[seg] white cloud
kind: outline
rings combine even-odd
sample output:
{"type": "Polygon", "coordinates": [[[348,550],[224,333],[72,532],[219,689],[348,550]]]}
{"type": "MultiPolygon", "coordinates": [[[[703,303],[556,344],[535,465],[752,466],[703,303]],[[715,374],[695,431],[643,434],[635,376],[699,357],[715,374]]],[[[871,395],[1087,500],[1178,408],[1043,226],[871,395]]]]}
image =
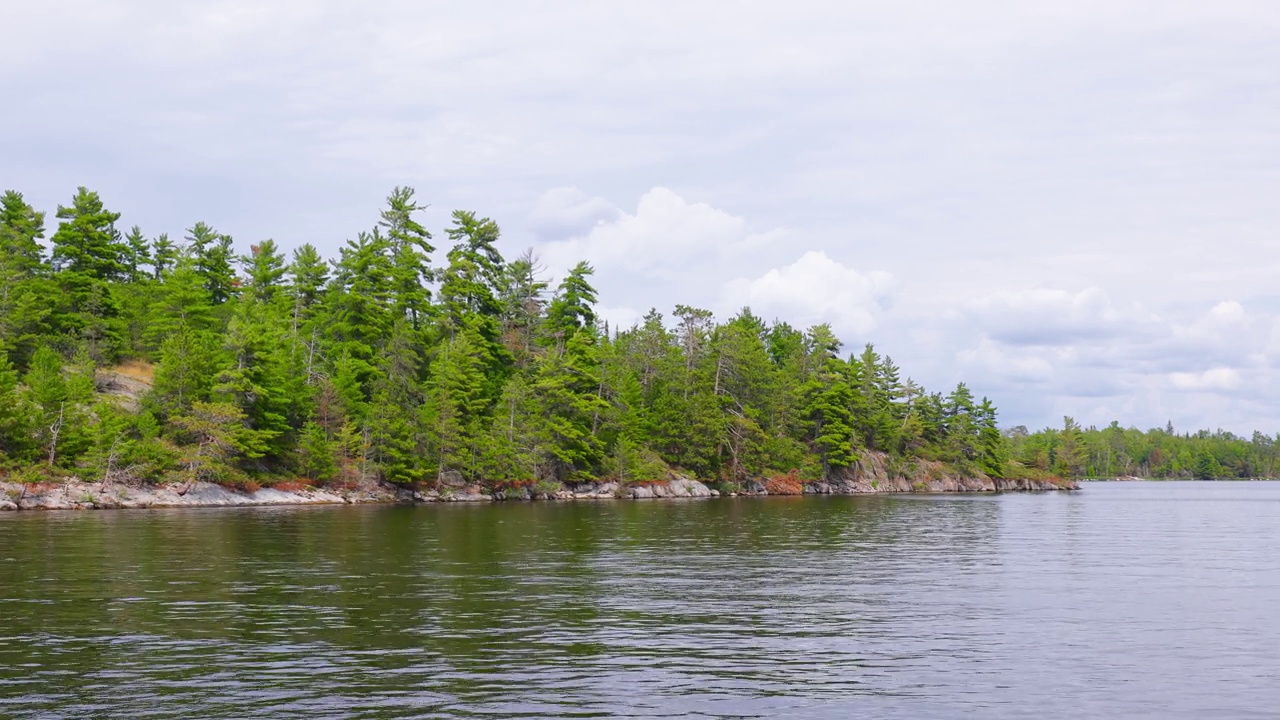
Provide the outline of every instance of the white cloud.
{"type": "Polygon", "coordinates": [[[750,306],[757,315],[784,320],[801,327],[824,322],[831,323],[836,330],[863,336],[875,329],[879,315],[891,293],[894,282],[891,274],[879,271],[863,273],[830,258],[824,251],[808,251],[794,262],[784,267],[771,269],[754,279],[738,278],[728,283],[724,288],[722,307],[750,306]]]}
{"type": "Polygon", "coordinates": [[[975,347],[964,349],[957,353],[956,360],[967,371],[987,377],[997,376],[1016,382],[1044,383],[1052,379],[1054,372],[1054,365],[1048,358],[1041,356],[1033,350],[1014,347],[1006,347],[988,337],[982,337],[975,347]]]}
{"type": "Polygon", "coordinates": [[[586,236],[594,227],[610,222],[616,222],[623,214],[621,210],[602,198],[590,196],[574,186],[550,189],[539,197],[530,218],[531,229],[539,237],[546,240],[561,240],[586,236]]]}
{"type": "Polygon", "coordinates": [[[1188,373],[1182,372],[1169,374],[1168,378],[1171,385],[1176,389],[1186,391],[1206,391],[1233,390],[1239,387],[1241,381],[1240,372],[1232,368],[1219,367],[1196,373],[1188,373]]]}
{"type": "Polygon", "coordinates": [[[618,321],[681,302],[729,313],[744,303],[797,324],[828,319],[854,344],[864,332],[916,379],[937,388],[970,379],[1022,423],[1112,410],[1143,424],[1275,423],[1280,414],[1280,301],[1276,297],[1280,124],[1280,14],[1271,0],[1208,3],[1098,0],[1020,5],[1000,2],[866,4],[798,0],[729,14],[717,0],[637,3],[452,3],[216,0],[196,5],[149,0],[51,0],[6,8],[0,80],[24,110],[0,115],[0,149],[7,180],[49,215],[83,183],[148,233],[176,233],[201,218],[247,242],[272,236],[286,248],[310,241],[329,253],[376,220],[379,203],[393,185],[416,186],[434,231],[460,206],[498,220],[508,256],[533,243],[558,274],[581,258],[597,264],[603,314],[618,321]],[[897,288],[886,292],[872,268],[891,272],[897,288]]]}
{"type": "MultiPolygon", "coordinates": [[[[540,249],[545,260],[554,270],[564,270],[581,260],[586,260],[602,271],[625,269],[628,275],[673,281],[691,272],[702,272],[749,260],[748,254],[766,248],[786,235],[780,230],[763,233],[753,233],[745,220],[703,203],[690,203],[668,188],[655,187],[639,198],[635,214],[620,212],[614,221],[597,221],[585,235],[546,244],[540,249]]],[[[598,211],[602,207],[598,201],[587,200],[585,205],[598,211]]],[[[583,203],[584,196],[578,198],[579,208],[583,203]]]]}
{"type": "Polygon", "coordinates": [[[1017,345],[1068,345],[1083,341],[1095,341],[1143,332],[1142,325],[1155,319],[1137,307],[1122,311],[1116,308],[1105,291],[1095,286],[1074,293],[1059,289],[1042,288],[1020,291],[998,291],[968,303],[964,310],[979,330],[1002,342],[1017,345]]]}

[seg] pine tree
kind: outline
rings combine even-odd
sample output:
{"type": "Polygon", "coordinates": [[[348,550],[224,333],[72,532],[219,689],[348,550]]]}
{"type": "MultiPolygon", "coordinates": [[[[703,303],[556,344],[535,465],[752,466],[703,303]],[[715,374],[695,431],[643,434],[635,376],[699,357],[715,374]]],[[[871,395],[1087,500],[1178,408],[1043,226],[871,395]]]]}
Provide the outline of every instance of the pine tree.
{"type": "Polygon", "coordinates": [[[527,368],[532,358],[534,335],[545,307],[544,294],[549,284],[542,280],[543,269],[530,249],[508,265],[500,280],[499,300],[502,308],[502,331],[505,345],[513,357],[515,365],[519,368],[527,368]]]}
{"type": "Polygon", "coordinates": [[[44,215],[25,203],[21,194],[11,190],[0,196],[0,354],[11,353],[16,360],[25,361],[44,337],[50,334],[50,321],[60,294],[57,287],[47,277],[49,269],[43,258],[43,250],[39,242],[44,235],[44,215]]]}
{"type": "Polygon", "coordinates": [[[558,352],[563,352],[569,338],[581,330],[595,328],[596,318],[594,307],[597,297],[596,291],[587,280],[595,272],[587,262],[579,262],[561,282],[549,306],[545,323],[547,336],[551,339],[558,352]]]}
{"type": "Polygon", "coordinates": [[[563,481],[592,477],[603,459],[604,444],[592,428],[594,418],[598,412],[609,409],[607,403],[598,396],[599,378],[598,348],[592,331],[580,331],[569,335],[564,353],[547,353],[540,358],[533,389],[541,415],[539,433],[544,440],[542,448],[553,478],[563,481]]]}
{"type": "Polygon", "coordinates": [[[487,341],[468,328],[444,344],[432,365],[423,415],[430,439],[430,456],[438,466],[437,474],[452,470],[462,471],[467,477],[476,478],[482,458],[481,437],[492,399],[487,386],[485,371],[491,363],[487,341]]]}
{"type": "Polygon", "coordinates": [[[6,190],[0,198],[0,272],[1,276],[11,274],[16,280],[43,272],[47,269],[43,255],[43,249],[39,242],[44,236],[44,213],[37,211],[25,202],[22,194],[13,190],[6,190]]]}
{"type": "Polygon", "coordinates": [[[42,347],[33,354],[30,368],[24,378],[26,405],[32,411],[31,425],[39,455],[51,469],[60,466],[69,467],[88,445],[87,426],[84,409],[93,396],[92,367],[84,357],[65,372],[63,360],[56,352],[47,347],[42,347]]]}
{"type": "Polygon", "coordinates": [[[323,426],[315,422],[308,422],[303,427],[298,439],[299,471],[303,476],[315,481],[325,481],[334,477],[338,470],[335,458],[335,444],[329,438],[323,426]]]}
{"type": "Polygon", "coordinates": [[[989,399],[984,397],[976,410],[976,421],[978,426],[977,457],[979,466],[983,472],[989,476],[998,478],[1004,476],[1007,462],[1007,445],[997,426],[997,410],[989,399]]]}
{"type": "Polygon", "coordinates": [[[305,243],[293,252],[292,261],[287,270],[291,282],[289,290],[294,300],[294,323],[295,327],[312,317],[322,298],[322,292],[328,280],[328,267],[314,246],[305,243]]]}
{"type": "Polygon", "coordinates": [[[6,458],[14,460],[29,460],[31,456],[31,429],[30,424],[34,414],[25,404],[19,391],[18,374],[5,354],[0,353],[0,463],[6,458]]]}
{"type": "Polygon", "coordinates": [[[216,306],[224,303],[234,295],[238,284],[232,263],[235,257],[232,237],[219,233],[205,222],[198,222],[187,230],[185,254],[193,260],[193,269],[200,275],[211,302],[216,306]]]}
{"type": "Polygon", "coordinates": [[[809,330],[805,337],[807,363],[812,369],[802,391],[805,418],[810,426],[806,436],[820,461],[822,478],[828,477],[833,469],[847,467],[858,458],[853,451],[854,428],[851,408],[853,404],[853,390],[848,383],[837,354],[841,345],[827,325],[819,325],[809,330]]]}
{"type": "Polygon", "coordinates": [[[212,389],[214,376],[220,361],[216,345],[216,336],[184,324],[179,326],[161,341],[158,366],[156,366],[153,389],[148,398],[148,404],[163,416],[178,415],[186,412],[194,402],[208,400],[212,389]]]}
{"type": "Polygon", "coordinates": [[[388,257],[388,241],[376,230],[371,233],[361,233],[355,242],[349,240],[341,252],[341,258],[336,267],[336,276],[330,284],[325,330],[332,343],[332,352],[335,356],[345,353],[356,368],[361,384],[370,383],[375,373],[374,360],[376,351],[390,334],[395,317],[391,304],[395,282],[394,269],[388,257]]]}
{"type": "Polygon", "coordinates": [[[255,300],[262,303],[270,303],[279,291],[281,282],[286,273],[284,257],[273,240],[268,239],[252,246],[250,255],[240,257],[240,261],[249,279],[249,290],[255,300]]]}
{"type": "Polygon", "coordinates": [[[127,276],[128,247],[123,243],[115,225],[121,214],[107,211],[97,193],[80,186],[70,206],[58,206],[57,217],[62,220],[53,238],[53,264],[55,271],[87,281],[105,282],[119,280],[127,276]]]}
{"type": "Polygon", "coordinates": [[[390,260],[390,276],[395,316],[407,319],[415,330],[420,329],[430,310],[431,293],[427,285],[434,277],[430,265],[430,254],[436,249],[430,244],[431,234],[414,218],[414,214],[427,208],[414,200],[415,191],[408,187],[395,187],[386,200],[387,206],[382,212],[378,227],[385,231],[390,260]]]}
{"type": "Polygon", "coordinates": [[[60,288],[62,305],[54,319],[55,325],[75,343],[85,342],[97,361],[114,357],[121,342],[121,329],[117,320],[119,309],[108,284],[127,278],[128,246],[124,243],[114,225],[121,215],[107,211],[97,193],[80,186],[70,206],[58,206],[57,217],[62,221],[53,237],[53,265],[60,288]]]}
{"type": "Polygon", "coordinates": [[[126,246],[125,261],[127,277],[130,283],[138,283],[149,274],[143,272],[145,266],[153,264],[150,244],[143,234],[139,226],[133,225],[124,238],[126,246]]]}
{"type": "Polygon", "coordinates": [[[151,245],[151,257],[154,273],[154,279],[159,280],[173,267],[179,256],[178,248],[170,241],[167,233],[161,233],[151,245]]]}

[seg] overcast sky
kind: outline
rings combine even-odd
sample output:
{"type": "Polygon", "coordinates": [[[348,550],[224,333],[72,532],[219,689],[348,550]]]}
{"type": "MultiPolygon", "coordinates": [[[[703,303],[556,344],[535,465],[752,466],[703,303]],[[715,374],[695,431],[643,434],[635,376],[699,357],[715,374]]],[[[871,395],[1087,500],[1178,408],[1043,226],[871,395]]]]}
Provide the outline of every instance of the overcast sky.
{"type": "Polygon", "coordinates": [[[411,184],[430,205],[426,224],[439,231],[453,208],[471,209],[498,220],[509,257],[532,246],[556,273],[582,258],[593,262],[605,316],[625,326],[653,306],[668,314],[676,302],[710,308],[722,319],[741,307],[800,326],[829,321],[852,352],[871,341],[929,389],[946,390],[961,380],[999,404],[1002,425],[1059,426],[1064,414],[1089,423],[1280,431],[1280,3],[1268,1],[893,2],[424,2],[47,0],[6,6],[0,48],[0,182],[50,214],[84,184],[150,235],[206,220],[244,246],[269,236],[287,248],[310,241],[327,253],[371,224],[391,187],[411,184]]]}

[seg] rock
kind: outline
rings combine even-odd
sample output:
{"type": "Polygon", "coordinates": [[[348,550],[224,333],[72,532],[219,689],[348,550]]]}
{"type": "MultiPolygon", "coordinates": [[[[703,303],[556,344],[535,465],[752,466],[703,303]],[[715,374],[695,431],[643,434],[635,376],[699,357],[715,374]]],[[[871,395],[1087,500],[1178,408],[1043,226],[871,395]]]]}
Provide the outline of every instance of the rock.
{"type": "Polygon", "coordinates": [[[446,500],[452,502],[481,502],[492,501],[492,496],[479,492],[464,492],[454,493],[446,497],[442,496],[446,500]]]}
{"type": "Polygon", "coordinates": [[[655,493],[650,487],[644,486],[637,486],[629,489],[629,496],[634,499],[650,499],[655,497],[655,493]]]}
{"type": "Polygon", "coordinates": [[[713,491],[700,481],[682,477],[671,480],[668,484],[668,489],[672,497],[713,497],[713,491]]]}
{"type": "Polygon", "coordinates": [[[152,384],[147,378],[151,368],[135,362],[132,367],[126,366],[110,370],[99,370],[95,372],[94,384],[97,392],[114,399],[121,408],[130,412],[137,412],[140,406],[141,398],[151,390],[152,384]]]}
{"type": "Polygon", "coordinates": [[[18,506],[13,502],[7,499],[0,499],[0,511],[14,511],[18,510],[18,506]]]}
{"type": "Polygon", "coordinates": [[[445,487],[454,488],[463,488],[467,486],[467,482],[459,471],[448,470],[439,473],[438,478],[438,482],[445,487]]]}
{"type": "Polygon", "coordinates": [[[607,482],[597,486],[594,495],[598,498],[611,498],[617,496],[619,485],[615,482],[607,482]]]}

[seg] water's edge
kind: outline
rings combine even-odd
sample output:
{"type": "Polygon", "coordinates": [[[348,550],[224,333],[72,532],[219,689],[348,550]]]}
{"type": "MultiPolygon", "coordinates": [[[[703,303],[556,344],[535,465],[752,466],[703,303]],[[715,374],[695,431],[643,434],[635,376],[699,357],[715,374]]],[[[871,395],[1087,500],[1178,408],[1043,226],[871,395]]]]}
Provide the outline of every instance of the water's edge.
{"type": "MultiPolygon", "coordinates": [[[[84,482],[72,479],[59,483],[34,486],[0,482],[0,511],[272,506],[285,505],[395,504],[446,502],[488,502],[514,500],[587,500],[721,497],[721,493],[696,480],[678,477],[666,481],[634,486],[622,486],[613,482],[586,483],[568,486],[555,493],[537,494],[526,489],[486,492],[475,486],[422,491],[379,483],[356,489],[304,488],[293,489],[263,488],[250,493],[205,482],[182,485],[159,485],[113,482],[84,482]]],[[[802,494],[858,495],[1024,492],[1080,490],[1079,484],[1050,481],[944,477],[933,479],[892,478],[803,484],[802,494]]],[[[762,483],[751,483],[741,492],[724,495],[747,497],[796,493],[772,492],[762,483]]]]}

